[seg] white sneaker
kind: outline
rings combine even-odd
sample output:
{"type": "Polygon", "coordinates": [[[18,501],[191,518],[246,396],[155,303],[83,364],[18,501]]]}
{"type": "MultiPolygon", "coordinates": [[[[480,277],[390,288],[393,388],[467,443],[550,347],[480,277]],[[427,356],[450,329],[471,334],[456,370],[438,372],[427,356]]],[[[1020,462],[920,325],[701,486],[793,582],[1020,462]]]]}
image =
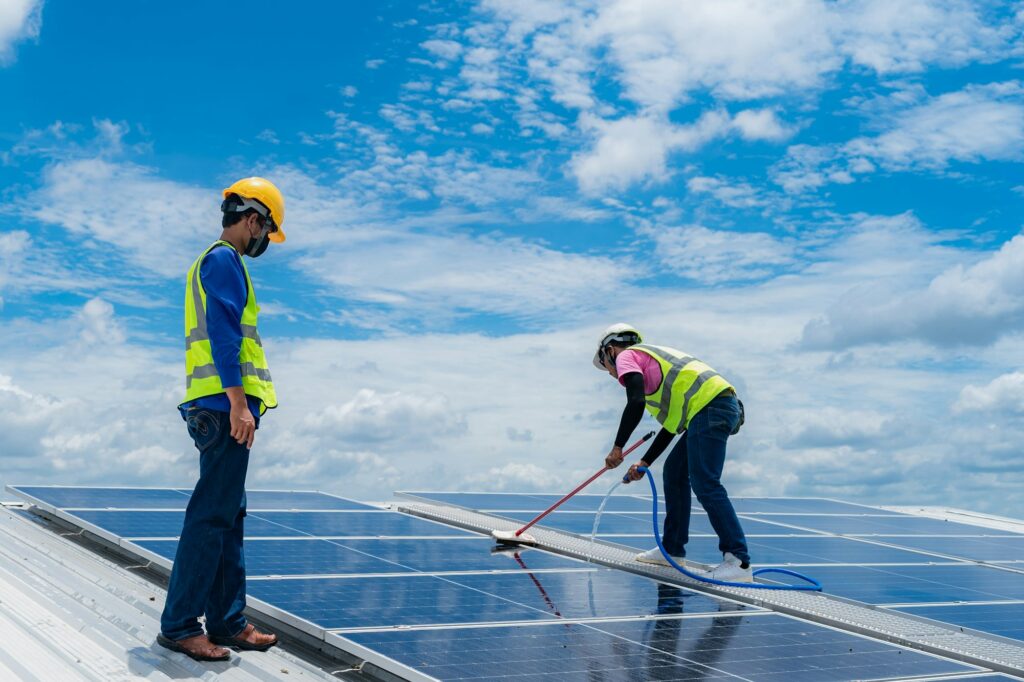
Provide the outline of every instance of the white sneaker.
{"type": "MultiPolygon", "coordinates": [[[[670,566],[659,547],[654,548],[636,555],[635,560],[639,562],[665,566],[670,566]]],[[[686,567],[684,557],[676,556],[671,557],[679,566],[686,567]]]]}
{"type": "Polygon", "coordinates": [[[740,560],[731,553],[727,552],[723,554],[724,561],[712,570],[709,575],[714,580],[730,582],[753,582],[752,570],[748,563],[748,568],[742,568],[740,560]]]}

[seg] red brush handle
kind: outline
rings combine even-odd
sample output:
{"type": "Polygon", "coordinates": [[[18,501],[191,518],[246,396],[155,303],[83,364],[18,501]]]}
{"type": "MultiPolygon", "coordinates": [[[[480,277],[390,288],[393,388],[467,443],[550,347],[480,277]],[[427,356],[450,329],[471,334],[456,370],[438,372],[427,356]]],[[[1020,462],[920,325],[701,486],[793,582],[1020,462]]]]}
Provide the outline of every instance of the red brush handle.
{"type": "MultiPolygon", "coordinates": [[[[515,532],[515,536],[517,537],[556,509],[591,483],[598,478],[610,468],[603,466],[600,470],[531,521],[515,532]]],[[[652,430],[622,453],[624,457],[641,445],[653,436],[654,432],[652,430]]]]}

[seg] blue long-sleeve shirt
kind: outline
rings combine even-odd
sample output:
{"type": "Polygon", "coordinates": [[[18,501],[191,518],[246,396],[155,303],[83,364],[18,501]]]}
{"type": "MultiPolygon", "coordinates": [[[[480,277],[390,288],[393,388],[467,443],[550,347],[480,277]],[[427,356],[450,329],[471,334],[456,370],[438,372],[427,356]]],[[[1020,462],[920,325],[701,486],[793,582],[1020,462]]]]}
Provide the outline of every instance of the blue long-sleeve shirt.
{"type": "MultiPolygon", "coordinates": [[[[234,248],[221,246],[209,251],[200,266],[200,275],[206,294],[206,316],[213,360],[222,384],[225,388],[242,385],[239,355],[242,341],[241,321],[242,313],[247,303],[248,292],[241,257],[234,248]]],[[[183,415],[188,406],[198,406],[224,412],[230,412],[230,401],[225,392],[193,400],[180,406],[183,415]]],[[[247,395],[247,403],[258,423],[260,415],[260,400],[247,395]]]]}

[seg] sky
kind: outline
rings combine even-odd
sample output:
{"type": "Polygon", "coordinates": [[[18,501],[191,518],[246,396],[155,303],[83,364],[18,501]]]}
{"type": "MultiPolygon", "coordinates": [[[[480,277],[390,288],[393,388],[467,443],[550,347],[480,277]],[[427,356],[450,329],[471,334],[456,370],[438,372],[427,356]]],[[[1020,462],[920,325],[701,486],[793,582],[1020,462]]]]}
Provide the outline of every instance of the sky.
{"type": "Polygon", "coordinates": [[[602,328],[620,320],[638,326],[646,341],[682,349],[715,367],[735,385],[746,407],[747,425],[731,442],[723,481],[733,495],[820,496],[881,505],[944,505],[1024,518],[1024,178],[1024,3],[945,0],[672,0],[250,3],[124,1],[97,6],[66,0],[1,0],[0,16],[0,483],[192,486],[199,460],[175,407],[183,398],[182,308],[185,274],[195,257],[219,235],[220,191],[238,178],[257,174],[275,181],[286,197],[286,240],[249,265],[261,307],[260,328],[282,406],[264,416],[247,475],[250,488],[320,489],[366,500],[389,499],[394,490],[566,491],[602,466],[624,404],[624,389],[590,364],[602,328]]]}

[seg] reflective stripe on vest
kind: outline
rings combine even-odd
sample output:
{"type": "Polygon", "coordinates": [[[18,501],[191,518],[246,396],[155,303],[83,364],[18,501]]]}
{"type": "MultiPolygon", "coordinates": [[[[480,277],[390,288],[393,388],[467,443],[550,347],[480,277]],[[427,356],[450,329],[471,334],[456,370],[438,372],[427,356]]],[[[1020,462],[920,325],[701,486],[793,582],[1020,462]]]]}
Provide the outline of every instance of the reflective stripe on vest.
{"type": "MultiPolygon", "coordinates": [[[[217,247],[234,248],[230,243],[219,240],[200,255],[190,269],[186,283],[185,306],[186,394],[185,403],[204,397],[225,392],[213,360],[206,318],[206,293],[201,280],[201,264],[210,251],[217,247]]],[[[247,298],[241,321],[242,341],[239,354],[240,370],[243,390],[246,394],[259,400],[262,414],[267,409],[277,406],[276,394],[257,328],[259,306],[256,302],[255,293],[243,259],[242,266],[247,288],[247,298]]]]}
{"type": "Polygon", "coordinates": [[[664,428],[674,433],[678,433],[687,427],[691,419],[722,391],[733,387],[710,366],[685,353],[666,347],[640,344],[631,346],[627,350],[639,351],[655,359],[661,368],[662,381],[654,392],[646,396],[645,407],[664,428]]]}

